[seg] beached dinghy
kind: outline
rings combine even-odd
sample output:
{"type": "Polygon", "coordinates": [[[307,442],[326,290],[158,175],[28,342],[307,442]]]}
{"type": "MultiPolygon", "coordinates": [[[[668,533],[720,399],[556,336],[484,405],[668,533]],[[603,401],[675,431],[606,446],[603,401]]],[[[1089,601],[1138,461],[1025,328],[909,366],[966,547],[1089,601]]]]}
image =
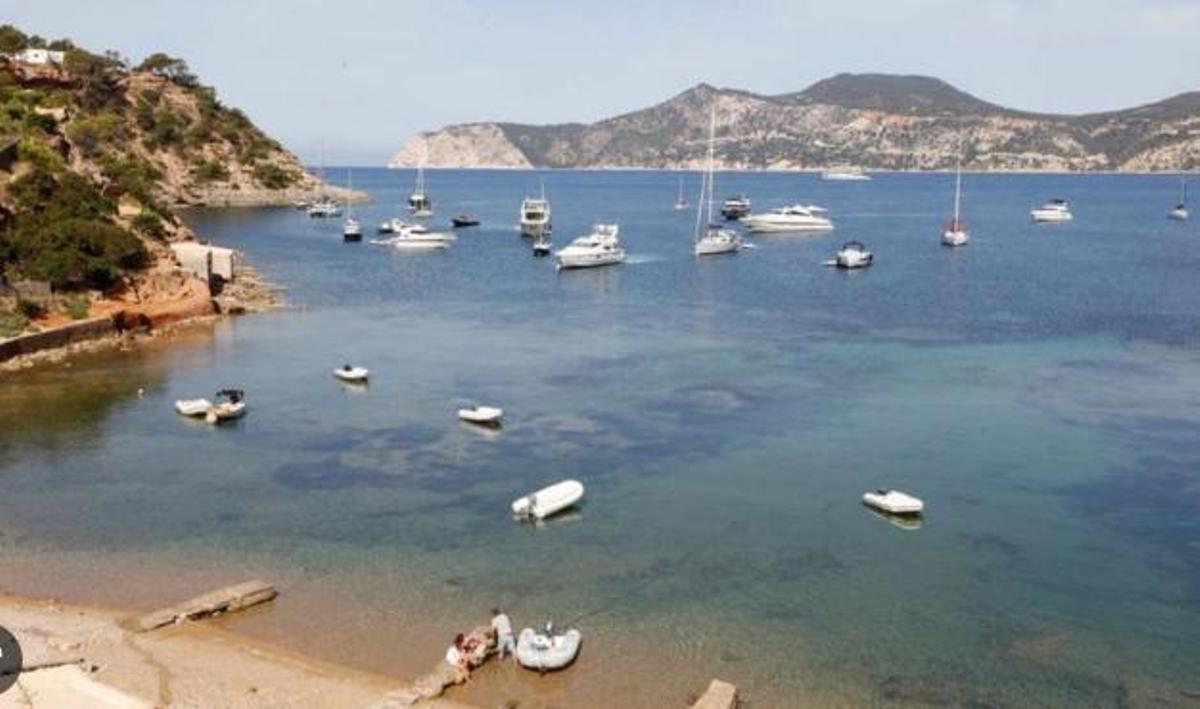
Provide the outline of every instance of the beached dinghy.
{"type": "Polygon", "coordinates": [[[353,367],[349,364],[346,364],[341,368],[333,370],[334,376],[343,382],[356,383],[363,383],[367,381],[369,376],[369,372],[366,368],[358,367],[353,367]]]}
{"type": "Polygon", "coordinates": [[[565,480],[513,501],[511,508],[514,515],[520,517],[541,520],[576,505],[582,498],[584,494],[584,486],[576,480],[565,480]]]}
{"type": "Polygon", "coordinates": [[[884,512],[895,515],[920,515],[923,511],[924,504],[922,500],[902,492],[894,490],[885,490],[881,489],[863,494],[864,504],[884,512]]]}
{"type": "Polygon", "coordinates": [[[516,652],[516,658],[523,667],[541,672],[559,670],[571,664],[578,655],[582,639],[581,633],[575,629],[570,629],[563,633],[556,633],[549,622],[543,632],[538,632],[530,628],[523,629],[518,636],[516,652]]]}
{"type": "Polygon", "coordinates": [[[184,416],[193,417],[203,417],[213,408],[213,404],[208,400],[204,398],[186,400],[177,400],[175,403],[175,408],[178,413],[184,416]]]}
{"type": "Polygon", "coordinates": [[[458,409],[457,416],[462,420],[471,423],[486,425],[499,425],[503,415],[503,409],[497,407],[483,406],[475,406],[471,408],[458,409]]]}

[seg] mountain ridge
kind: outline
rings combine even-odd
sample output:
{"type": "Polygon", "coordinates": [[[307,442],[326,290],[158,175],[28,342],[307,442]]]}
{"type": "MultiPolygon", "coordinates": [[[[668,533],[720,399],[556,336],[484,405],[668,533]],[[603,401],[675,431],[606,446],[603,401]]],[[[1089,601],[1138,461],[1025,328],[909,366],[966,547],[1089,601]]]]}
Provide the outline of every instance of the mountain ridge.
{"type": "Polygon", "coordinates": [[[704,160],[709,105],[717,107],[717,163],[723,169],[816,169],[851,164],[869,169],[933,170],[954,168],[960,147],[967,169],[1003,171],[1139,171],[1196,169],[1200,164],[1200,92],[1187,92],[1131,108],[1075,115],[1045,114],[1019,110],[980,99],[938,78],[916,75],[843,73],[821,80],[798,92],[768,95],[700,82],[655,105],[588,123],[541,125],[502,121],[465,123],[416,134],[392,157],[389,166],[411,166],[423,161],[430,167],[587,168],[694,169],[704,160]]]}

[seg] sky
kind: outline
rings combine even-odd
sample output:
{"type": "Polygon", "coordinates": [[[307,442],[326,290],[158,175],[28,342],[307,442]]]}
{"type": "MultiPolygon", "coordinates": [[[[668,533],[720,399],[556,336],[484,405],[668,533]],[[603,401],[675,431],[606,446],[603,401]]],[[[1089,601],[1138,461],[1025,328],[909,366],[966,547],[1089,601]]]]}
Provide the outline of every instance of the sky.
{"type": "Polygon", "coordinates": [[[985,100],[1031,111],[1077,113],[1128,107],[1200,88],[1200,0],[661,0],[201,0],[0,0],[0,20],[48,38],[67,37],[93,51],[114,49],[136,61],[157,50],[184,58],[205,83],[215,86],[223,103],[243,109],[259,126],[311,163],[324,154],[329,164],[382,165],[412,134],[453,123],[496,120],[533,123],[588,122],[656,104],[700,82],[769,94],[793,92],[838,72],[886,72],[937,76],[985,100]]]}

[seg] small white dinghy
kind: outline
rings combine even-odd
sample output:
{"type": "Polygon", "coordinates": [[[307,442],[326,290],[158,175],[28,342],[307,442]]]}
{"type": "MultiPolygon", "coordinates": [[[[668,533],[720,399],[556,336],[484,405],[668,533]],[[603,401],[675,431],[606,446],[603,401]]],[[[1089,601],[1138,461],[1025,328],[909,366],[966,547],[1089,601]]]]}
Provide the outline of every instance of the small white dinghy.
{"type": "Polygon", "coordinates": [[[333,370],[333,375],[338,379],[344,382],[353,383],[364,383],[368,381],[369,375],[369,370],[361,367],[353,367],[349,364],[345,364],[343,367],[333,370]]]}
{"type": "Polygon", "coordinates": [[[899,491],[881,489],[872,492],[868,492],[863,495],[864,504],[886,513],[894,515],[921,515],[925,504],[920,499],[899,491]]]}
{"type": "Polygon", "coordinates": [[[541,672],[553,671],[567,667],[576,659],[581,645],[582,636],[579,630],[571,628],[564,633],[555,633],[551,623],[547,623],[546,628],[540,632],[527,628],[523,629],[518,636],[515,656],[523,667],[541,672]]]}
{"type": "Polygon", "coordinates": [[[175,407],[177,413],[189,417],[204,417],[213,408],[213,404],[208,400],[204,398],[186,400],[176,400],[175,407]]]}
{"type": "Polygon", "coordinates": [[[503,416],[503,409],[497,407],[483,406],[475,406],[470,408],[459,409],[457,413],[459,419],[470,423],[495,426],[500,424],[503,416]]]}
{"type": "Polygon", "coordinates": [[[543,519],[574,506],[581,500],[584,494],[584,486],[577,480],[565,480],[513,501],[511,508],[514,515],[521,518],[539,520],[543,519]]]}
{"type": "Polygon", "coordinates": [[[236,419],[244,415],[246,408],[243,391],[239,389],[225,389],[217,392],[217,396],[220,401],[212,406],[206,413],[205,418],[208,423],[215,424],[236,419]]]}

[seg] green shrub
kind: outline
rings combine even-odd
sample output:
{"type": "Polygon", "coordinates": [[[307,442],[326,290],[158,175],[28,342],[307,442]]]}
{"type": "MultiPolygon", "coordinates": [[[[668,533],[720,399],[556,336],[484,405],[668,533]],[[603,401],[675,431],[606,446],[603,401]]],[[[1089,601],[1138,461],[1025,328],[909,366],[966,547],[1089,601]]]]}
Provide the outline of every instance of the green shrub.
{"type": "Polygon", "coordinates": [[[36,301],[23,298],[19,298],[17,302],[17,309],[18,313],[28,319],[36,318],[41,316],[45,313],[45,309],[42,304],[36,301]]]}
{"type": "Polygon", "coordinates": [[[96,190],[89,180],[75,173],[64,173],[58,177],[47,171],[35,168],[9,184],[9,193],[21,210],[39,218],[54,220],[71,218],[98,219],[115,214],[116,206],[96,190]]]}
{"type": "Polygon", "coordinates": [[[137,67],[137,71],[146,71],[165,78],[179,85],[192,88],[198,84],[197,77],[191,73],[185,61],[159,52],[150,55],[137,67]]]}
{"type": "Polygon", "coordinates": [[[273,163],[260,163],[254,166],[253,175],[254,179],[266,188],[275,190],[287,188],[296,183],[299,177],[295,172],[283,168],[273,163]]]}
{"type": "Polygon", "coordinates": [[[230,173],[222,161],[215,159],[211,159],[203,162],[193,167],[191,171],[193,178],[199,182],[204,183],[228,180],[230,173]]]}
{"type": "Polygon", "coordinates": [[[70,290],[83,288],[104,289],[110,286],[125,272],[144,268],[149,262],[149,255],[140,239],[124,229],[104,221],[81,219],[67,219],[57,221],[35,220],[21,220],[10,236],[16,257],[16,268],[25,277],[49,282],[58,290],[70,290]]]}
{"type": "Polygon", "coordinates": [[[90,302],[86,297],[80,296],[66,298],[62,303],[63,310],[72,320],[82,320],[88,317],[90,313],[90,302]]]}
{"type": "Polygon", "coordinates": [[[8,338],[18,336],[25,330],[29,323],[29,318],[18,312],[11,313],[0,313],[0,338],[8,338]]]}
{"type": "Polygon", "coordinates": [[[165,239],[167,233],[162,220],[158,214],[150,211],[143,211],[132,220],[132,225],[134,229],[146,236],[159,240],[165,239]]]}
{"type": "Polygon", "coordinates": [[[153,193],[158,180],[162,178],[162,171],[151,163],[132,154],[120,156],[109,153],[104,155],[97,161],[104,175],[145,205],[154,203],[153,193]]]}
{"type": "Polygon", "coordinates": [[[124,117],[113,111],[105,111],[91,116],[75,118],[67,127],[67,136],[86,156],[93,157],[106,147],[122,149],[128,141],[129,135],[124,117]]]}
{"type": "Polygon", "coordinates": [[[18,157],[29,162],[38,170],[56,174],[61,173],[66,170],[67,165],[62,156],[45,143],[32,137],[24,137],[18,145],[18,157]]]}

